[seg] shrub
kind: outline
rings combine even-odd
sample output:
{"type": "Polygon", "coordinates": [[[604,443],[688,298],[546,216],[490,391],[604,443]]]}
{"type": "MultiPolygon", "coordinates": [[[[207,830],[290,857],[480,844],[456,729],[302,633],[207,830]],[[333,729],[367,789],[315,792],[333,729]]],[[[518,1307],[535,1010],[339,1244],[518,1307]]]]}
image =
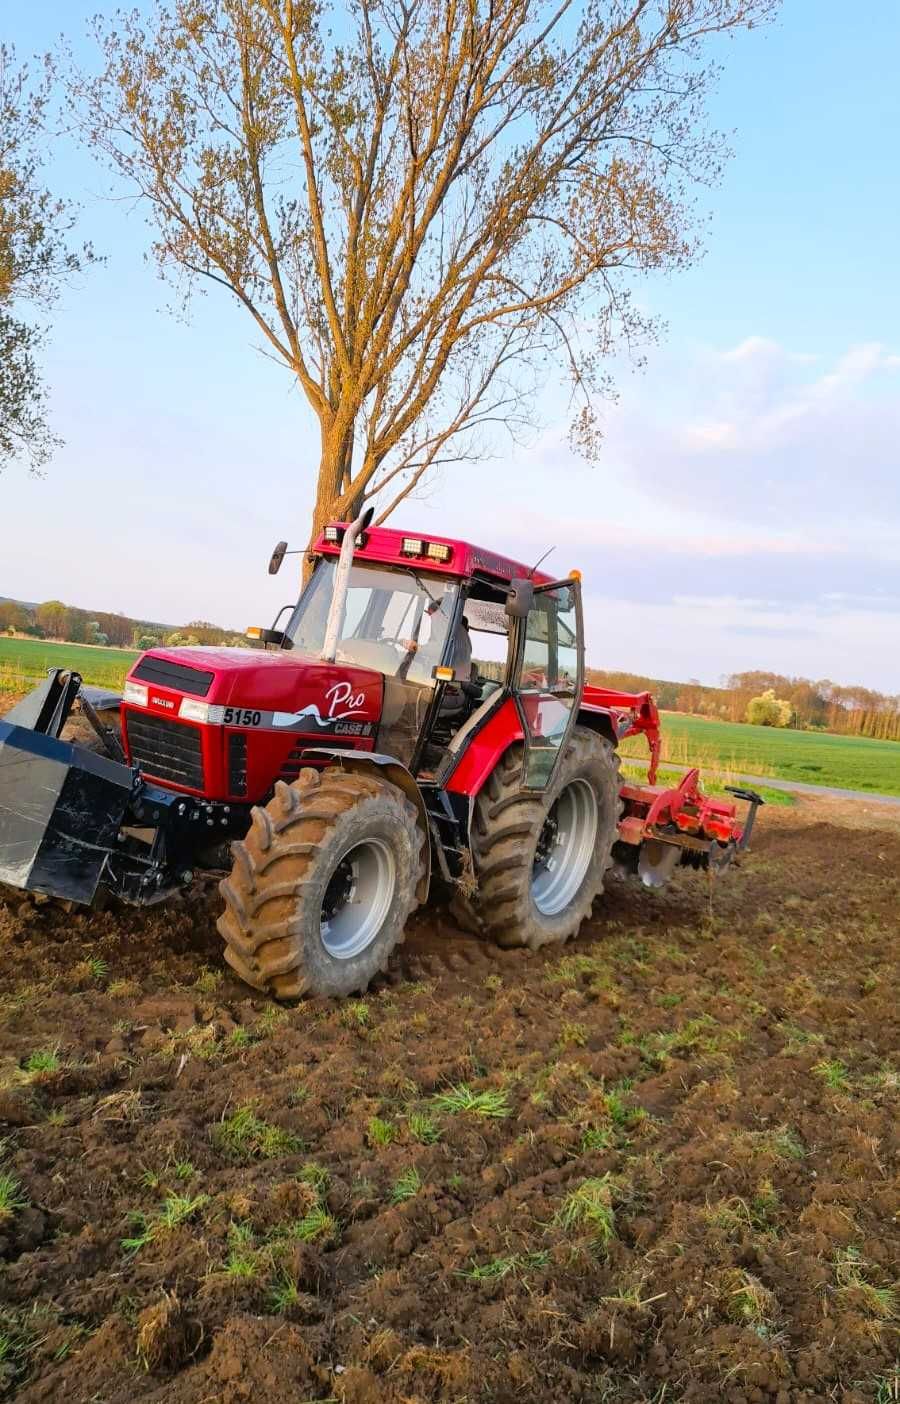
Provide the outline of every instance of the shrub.
{"type": "Polygon", "coordinates": [[[776,698],[774,689],[768,689],[759,696],[751,699],[746,710],[746,721],[751,724],[776,727],[786,727],[792,722],[793,714],[790,702],[776,698]]]}

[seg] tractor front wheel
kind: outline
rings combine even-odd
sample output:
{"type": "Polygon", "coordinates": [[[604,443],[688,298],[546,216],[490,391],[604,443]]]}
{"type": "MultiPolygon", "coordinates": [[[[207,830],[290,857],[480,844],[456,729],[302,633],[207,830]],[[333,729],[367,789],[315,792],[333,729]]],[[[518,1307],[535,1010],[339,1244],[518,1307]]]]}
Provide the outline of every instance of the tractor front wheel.
{"type": "Polygon", "coordinates": [[[573,936],[590,913],[593,901],[601,894],[618,832],[620,775],[617,752],[607,740],[588,729],[576,725],[549,791],[535,795],[522,790],[524,749],[518,744],[508,750],[476,799],[471,832],[477,890],[471,904],[484,932],[500,946],[538,948],[549,943],[561,943],[573,936]]]}
{"type": "Polygon", "coordinates": [[[294,999],[306,994],[337,997],[365,991],[373,977],[386,968],[392,950],[402,940],[405,924],[416,904],[416,889],[422,872],[424,838],[413,806],[400,790],[386,780],[336,768],[304,770],[291,786],[279,781],[269,805],[255,808],[247,838],[232,845],[234,864],[231,876],[219,885],[226,907],[218,922],[228,963],[245,982],[280,999],[294,999]]]}

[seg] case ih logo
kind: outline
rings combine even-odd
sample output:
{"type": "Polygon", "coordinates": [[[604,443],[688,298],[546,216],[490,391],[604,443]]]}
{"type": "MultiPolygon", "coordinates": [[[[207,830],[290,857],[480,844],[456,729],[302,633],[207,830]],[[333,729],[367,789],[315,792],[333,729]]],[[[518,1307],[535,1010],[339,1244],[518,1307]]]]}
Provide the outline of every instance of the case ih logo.
{"type": "Polygon", "coordinates": [[[150,703],[156,706],[169,710],[175,710],[175,701],[167,699],[151,694],[149,698],[150,703]]]}

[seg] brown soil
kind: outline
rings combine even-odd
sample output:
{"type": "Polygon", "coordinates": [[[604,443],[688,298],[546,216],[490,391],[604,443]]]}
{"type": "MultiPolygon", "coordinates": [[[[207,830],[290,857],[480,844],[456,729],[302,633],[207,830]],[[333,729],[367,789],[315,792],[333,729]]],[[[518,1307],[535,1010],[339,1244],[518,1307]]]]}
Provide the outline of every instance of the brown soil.
{"type": "Polygon", "coordinates": [[[490,950],[457,930],[440,910],[417,919],[397,967],[360,1002],[310,1001],[283,1013],[253,995],[222,968],[214,886],[153,912],[66,913],[51,903],[0,899],[0,1113],[6,1122],[2,1170],[17,1179],[23,1204],[0,1216],[0,1387],[25,1403],[237,1402],[570,1401],[885,1401],[896,1397],[893,1274],[899,1261],[896,941],[900,900],[900,824],[891,811],[806,802],[795,810],[764,810],[754,853],[710,891],[704,878],[686,871],[662,894],[616,885],[575,944],[537,955],[490,950]],[[500,1117],[445,1110],[436,1099],[456,1085],[500,1095],[500,1117]],[[56,1051],[57,1068],[28,1069],[37,1050],[56,1051]]]}

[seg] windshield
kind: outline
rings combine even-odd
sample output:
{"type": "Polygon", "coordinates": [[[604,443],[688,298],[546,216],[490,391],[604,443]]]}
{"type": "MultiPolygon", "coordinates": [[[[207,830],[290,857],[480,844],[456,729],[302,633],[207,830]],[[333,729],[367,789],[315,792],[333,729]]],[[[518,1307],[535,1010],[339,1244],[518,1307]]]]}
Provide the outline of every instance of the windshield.
{"type": "MultiPolygon", "coordinates": [[[[339,630],[336,660],[355,664],[432,687],[432,669],[442,661],[459,583],[402,569],[396,570],[358,562],[351,567],[343,620],[339,630]]],[[[333,559],[321,559],[296,608],[286,631],[296,650],[310,656],[317,656],[323,647],[329,609],[333,593],[336,563],[333,559]]]]}

